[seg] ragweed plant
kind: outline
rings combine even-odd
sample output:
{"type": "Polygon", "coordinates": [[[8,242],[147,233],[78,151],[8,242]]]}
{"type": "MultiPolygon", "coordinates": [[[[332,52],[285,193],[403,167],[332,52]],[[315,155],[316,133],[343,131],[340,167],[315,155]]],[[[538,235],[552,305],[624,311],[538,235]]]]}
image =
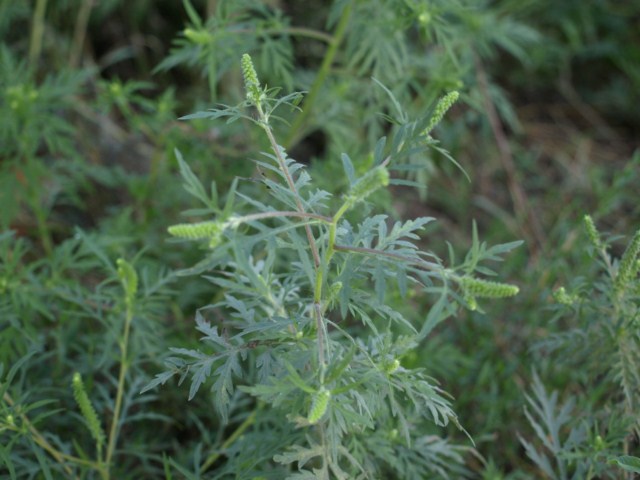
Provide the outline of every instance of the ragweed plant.
{"type": "MultiPolygon", "coordinates": [[[[281,145],[290,150],[314,133],[324,136],[327,151],[334,155],[346,152],[360,158],[357,167],[364,163],[370,147],[388,126],[378,112],[395,110],[394,103],[369,79],[373,77],[392,87],[394,93],[408,109],[421,115],[429,103],[435,102],[443,93],[474,84],[473,59],[475,52],[482,58],[494,56],[497,51],[506,52],[522,61],[527,59],[527,47],[538,39],[534,31],[517,20],[517,7],[511,3],[507,6],[448,0],[398,2],[374,0],[321,2],[302,7],[242,0],[220,0],[209,12],[210,18],[200,16],[189,0],[182,0],[189,22],[174,40],[170,55],[158,66],[158,70],[186,67],[199,69],[207,81],[209,98],[221,101],[235,97],[233,69],[238,51],[250,52],[264,77],[271,83],[309,92],[304,99],[304,109],[286,115],[291,124],[280,124],[278,131],[281,145]]],[[[431,178],[440,162],[440,155],[433,151],[433,155],[406,155],[402,160],[411,167],[404,174],[423,183],[431,178]]],[[[515,121],[511,106],[496,84],[490,84],[499,109],[515,121]]],[[[463,101],[474,108],[483,104],[474,91],[464,88],[463,101]]]]}
{"type": "Polygon", "coordinates": [[[562,353],[562,363],[580,367],[580,378],[584,384],[580,389],[582,396],[570,398],[564,405],[559,405],[557,392],[548,395],[537,376],[534,383],[534,399],[528,398],[533,413],[527,412],[527,417],[546,449],[539,449],[531,442],[523,441],[527,454],[551,478],[565,479],[624,478],[622,471],[639,473],[638,444],[640,437],[640,330],[638,300],[640,293],[640,231],[636,232],[619,258],[611,255],[609,242],[600,234],[591,216],[585,215],[584,222],[590,255],[597,265],[598,277],[590,279],[577,278],[571,287],[559,287],[553,295],[562,316],[571,315],[574,329],[546,342],[546,347],[552,347],[562,353]],[[560,438],[563,430],[571,431],[565,439],[560,438]]]}
{"type": "Polygon", "coordinates": [[[267,174],[261,180],[271,201],[244,194],[235,181],[223,207],[218,207],[218,194],[214,183],[209,194],[176,152],[187,190],[204,203],[214,219],[171,226],[168,231],[178,238],[201,241],[209,251],[200,263],[182,274],[205,273],[203,277],[221,289],[214,302],[197,310],[196,324],[206,351],[175,348],[165,371],[143,389],[149,390],[175,376],[191,378],[190,400],[206,382],[210,382],[216,408],[224,422],[234,423],[238,432],[200,464],[201,473],[212,468],[242,476],[269,475],[281,478],[433,478],[454,471],[461,475],[462,449],[417,428],[429,422],[441,427],[451,423],[462,428],[447,394],[420,369],[403,368],[402,357],[419,345],[434,326],[462,306],[477,308],[476,299],[515,296],[518,287],[477,278],[475,271],[490,272],[478,263],[514,248],[519,242],[488,248],[477,241],[462,266],[446,266],[435,254],[418,249],[419,231],[434,219],[422,218],[391,224],[387,215],[371,214],[368,201],[393,182],[394,159],[423,148],[435,120],[430,115],[398,128],[389,142],[383,137],[376,143],[373,167],[358,179],[349,156],[342,155],[344,174],[350,186],[344,197],[335,200],[330,193],[313,187],[311,175],[278,144],[271,128],[278,106],[295,108],[302,95],[298,93],[276,98],[277,90],[262,86],[248,54],[241,61],[247,97],[240,105],[196,113],[183,118],[246,119],[264,132],[271,150],[254,163],[267,174]],[[391,289],[396,289],[408,300],[419,292],[438,293],[439,299],[423,321],[420,314],[406,315],[384,302],[391,289]],[[238,413],[252,404],[253,414],[238,413]]]}
{"type": "Polygon", "coordinates": [[[0,399],[0,477],[13,479],[35,477],[42,473],[43,478],[143,478],[145,474],[156,478],[158,473],[139,459],[148,455],[150,442],[137,440],[140,429],[130,428],[137,420],[152,419],[141,407],[154,397],[142,398],[136,394],[149,378],[140,371],[140,356],[148,357],[157,347],[149,344],[151,329],[157,328],[157,317],[151,321],[166,284],[173,277],[156,275],[145,268],[140,276],[131,264],[122,259],[112,262],[102,246],[88,235],[78,232],[77,237],[57,246],[51,259],[28,262],[29,243],[10,234],[0,234],[0,399]],[[78,280],[88,283],[99,277],[101,268],[107,271],[99,285],[86,287],[78,280]],[[62,386],[55,380],[61,377],[66,381],[62,386]],[[139,452],[139,445],[145,445],[145,452],[139,452]]]}

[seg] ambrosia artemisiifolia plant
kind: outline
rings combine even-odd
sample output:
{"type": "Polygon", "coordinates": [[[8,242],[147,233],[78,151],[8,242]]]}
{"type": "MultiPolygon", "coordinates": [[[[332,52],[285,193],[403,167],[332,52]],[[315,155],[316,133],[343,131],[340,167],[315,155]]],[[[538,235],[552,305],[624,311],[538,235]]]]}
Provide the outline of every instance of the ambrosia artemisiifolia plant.
{"type": "Polygon", "coordinates": [[[387,215],[370,214],[376,193],[393,183],[394,162],[438,144],[429,134],[458,95],[448,94],[432,113],[410,123],[404,115],[394,130],[390,143],[383,137],[375,144],[373,168],[356,179],[354,165],[346,154],[341,157],[349,187],[341,198],[314,187],[307,169],[289,157],[275,139],[271,123],[278,106],[296,107],[303,95],[295,93],[280,98],[261,84],[248,54],[241,59],[247,99],[239,105],[197,113],[183,118],[227,118],[229,122],[241,119],[262,129],[271,149],[254,163],[266,174],[261,180],[270,199],[265,203],[255,189],[242,193],[234,181],[224,207],[218,207],[218,195],[214,183],[209,194],[176,151],[187,190],[204,203],[215,217],[202,222],[170,226],[169,233],[178,238],[201,241],[208,250],[203,261],[183,274],[201,274],[220,289],[215,302],[196,312],[197,331],[201,332],[204,351],[175,348],[166,363],[167,369],[144,388],[149,390],[175,376],[191,377],[190,400],[208,380],[220,417],[238,426],[225,443],[200,464],[200,472],[231,473],[238,478],[438,478],[453,472],[463,476],[461,449],[425,432],[426,422],[445,427],[450,421],[462,429],[447,394],[420,369],[403,368],[402,357],[420,344],[437,324],[461,307],[478,308],[476,299],[515,296],[518,287],[477,278],[474,273],[493,274],[481,261],[496,260],[521,242],[489,247],[478,241],[475,229],[472,248],[461,266],[446,266],[435,254],[418,249],[419,231],[434,219],[427,217],[392,223],[387,215]],[[426,318],[411,307],[411,297],[422,291],[439,295],[426,318]],[[408,308],[395,307],[386,301],[395,288],[407,301],[408,308]]]}
{"type": "Polygon", "coordinates": [[[594,266],[590,278],[574,277],[572,286],[557,288],[553,296],[558,305],[558,313],[567,319],[573,329],[546,340],[542,345],[550,348],[550,356],[557,350],[555,365],[567,364],[570,369],[581,370],[580,381],[569,390],[574,394],[561,405],[557,392],[548,393],[537,375],[533,383],[533,395],[527,398],[531,410],[526,409],[526,415],[538,438],[538,443],[521,439],[527,454],[549,478],[582,480],[631,478],[640,472],[640,460],[637,456],[640,433],[640,325],[639,318],[640,278],[640,230],[636,231],[619,259],[612,255],[609,244],[599,232],[591,216],[584,215],[584,226],[589,243],[588,248],[594,266]]]}

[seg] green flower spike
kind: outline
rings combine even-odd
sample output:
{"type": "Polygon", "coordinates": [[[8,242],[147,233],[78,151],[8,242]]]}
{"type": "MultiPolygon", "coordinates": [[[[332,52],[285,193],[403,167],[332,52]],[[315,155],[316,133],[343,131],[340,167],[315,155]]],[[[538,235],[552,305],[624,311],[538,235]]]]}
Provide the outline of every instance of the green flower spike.
{"type": "Polygon", "coordinates": [[[378,166],[368,172],[354,184],[347,195],[347,199],[349,203],[354,204],[363,200],[378,189],[389,184],[389,171],[383,166],[378,166]]]}
{"type": "Polygon", "coordinates": [[[557,303],[569,306],[573,305],[577,301],[577,296],[572,294],[568,294],[565,287],[561,287],[554,291],[553,296],[554,299],[557,303]]]}
{"type": "Polygon", "coordinates": [[[247,98],[253,105],[258,106],[262,99],[262,93],[258,77],[251,58],[249,54],[243,54],[241,61],[242,72],[244,80],[247,98]]]}
{"type": "Polygon", "coordinates": [[[460,285],[462,288],[466,297],[475,298],[501,298],[514,296],[519,293],[519,288],[513,285],[489,281],[479,279],[468,276],[465,276],[460,279],[460,285]]]}
{"type": "Polygon", "coordinates": [[[311,408],[307,419],[310,424],[316,424],[323,416],[326,413],[331,395],[331,392],[323,387],[314,395],[312,402],[311,408]]]}
{"type": "Polygon", "coordinates": [[[583,219],[586,231],[589,238],[593,246],[597,249],[602,249],[604,246],[601,240],[600,235],[590,215],[585,215],[583,219]]]}
{"type": "Polygon", "coordinates": [[[73,376],[72,386],[74,397],[86,422],[92,436],[98,445],[101,446],[104,442],[105,437],[95,410],[89,399],[84,386],[80,373],[76,372],[73,376]]]}
{"type": "Polygon", "coordinates": [[[619,291],[623,290],[638,274],[638,264],[637,259],[640,252],[640,230],[636,232],[636,233],[625,251],[620,261],[617,275],[615,281],[615,288],[619,291]]]}
{"type": "Polygon", "coordinates": [[[168,227],[168,233],[176,237],[193,240],[205,239],[209,239],[209,245],[212,249],[219,244],[225,227],[224,223],[217,221],[206,221],[208,222],[203,222],[188,224],[179,224],[168,227]]]}
{"type": "Polygon", "coordinates": [[[437,103],[436,107],[427,127],[423,133],[427,137],[433,129],[440,123],[446,113],[453,105],[457,101],[459,97],[459,91],[452,91],[447,94],[437,103]]]}

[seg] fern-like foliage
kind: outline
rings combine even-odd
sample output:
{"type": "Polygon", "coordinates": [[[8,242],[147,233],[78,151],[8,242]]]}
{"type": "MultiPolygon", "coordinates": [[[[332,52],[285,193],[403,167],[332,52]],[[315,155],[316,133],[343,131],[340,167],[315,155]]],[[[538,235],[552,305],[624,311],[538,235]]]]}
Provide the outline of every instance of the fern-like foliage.
{"type": "Polygon", "coordinates": [[[385,214],[368,214],[371,199],[389,184],[392,163],[428,128],[429,118],[400,131],[389,146],[383,138],[376,145],[375,166],[358,177],[348,155],[341,160],[350,187],[341,199],[315,187],[305,167],[287,156],[285,149],[276,143],[270,121],[276,108],[299,97],[292,95],[279,99],[262,87],[248,54],[241,59],[247,94],[241,106],[196,113],[188,118],[247,118],[264,132],[272,150],[255,163],[269,175],[262,180],[271,198],[267,201],[236,191],[233,213],[216,206],[179,156],[179,160],[188,191],[209,205],[216,217],[205,222],[170,227],[170,233],[189,239],[209,240],[212,224],[224,227],[215,231],[217,243],[207,245],[211,253],[199,266],[183,273],[199,272],[220,290],[215,302],[198,310],[195,325],[201,336],[202,350],[175,348],[166,362],[167,368],[143,389],[147,391],[177,375],[181,382],[190,377],[190,400],[207,383],[223,422],[231,421],[232,405],[247,396],[270,409],[259,413],[291,440],[260,467],[285,466],[290,478],[380,478],[390,472],[399,478],[422,478],[463,471],[451,464],[462,460],[460,449],[436,437],[416,436],[416,425],[428,423],[443,427],[451,423],[462,429],[448,394],[420,369],[405,369],[401,359],[429,333],[421,327],[422,316],[407,317],[385,302],[391,288],[403,295],[437,291],[441,294],[436,313],[426,318],[431,327],[466,303],[463,297],[495,298],[517,294],[517,287],[471,278],[479,262],[514,248],[515,244],[489,249],[477,245],[463,266],[447,266],[435,254],[419,249],[420,232],[432,217],[392,223],[385,214]],[[258,117],[248,117],[241,109],[253,107],[258,117]]]}
{"type": "Polygon", "coordinates": [[[574,329],[543,342],[544,346],[560,353],[559,361],[588,374],[587,378],[599,380],[587,384],[583,396],[572,402],[580,407],[578,413],[568,415],[569,405],[563,407],[557,415],[553,412],[558,408],[558,394],[547,395],[538,378],[534,383],[534,390],[537,400],[528,400],[537,415],[526,414],[536,433],[552,456],[552,461],[535,449],[530,443],[523,441],[529,455],[547,475],[553,478],[620,478],[618,456],[627,454],[640,436],[640,341],[638,315],[640,284],[638,262],[640,239],[640,232],[635,234],[619,259],[610,254],[609,242],[598,230],[592,218],[587,215],[583,219],[591,262],[595,263],[595,277],[585,284],[585,279],[576,278],[571,288],[560,287],[554,293],[559,315],[571,315],[574,329]],[[582,431],[578,438],[570,437],[566,446],[558,440],[561,431],[568,428],[573,432],[582,431]],[[580,458],[579,462],[570,462],[569,458],[580,458]],[[596,395],[591,392],[601,389],[603,393],[596,395]],[[588,424],[581,417],[592,418],[588,424]]]}
{"type": "Polygon", "coordinates": [[[573,473],[569,474],[572,462],[568,458],[570,454],[580,443],[584,442],[586,435],[584,428],[578,428],[571,431],[567,438],[564,437],[566,427],[570,423],[575,405],[575,399],[570,399],[564,404],[560,406],[558,392],[547,393],[538,376],[534,372],[533,389],[533,397],[527,396],[528,405],[531,410],[525,408],[525,414],[545,450],[551,455],[551,460],[544,452],[537,449],[529,442],[521,438],[522,443],[528,455],[544,473],[547,477],[556,480],[581,479],[586,477],[588,466],[583,462],[579,462],[573,473]]]}

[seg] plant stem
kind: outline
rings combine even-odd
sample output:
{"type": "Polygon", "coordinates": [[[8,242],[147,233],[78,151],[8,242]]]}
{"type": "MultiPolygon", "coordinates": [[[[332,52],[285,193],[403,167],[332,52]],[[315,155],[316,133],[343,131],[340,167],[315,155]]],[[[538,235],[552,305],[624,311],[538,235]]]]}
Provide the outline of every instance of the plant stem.
{"type": "Polygon", "coordinates": [[[200,468],[200,472],[201,474],[207,471],[210,466],[214,464],[221,455],[223,451],[227,449],[231,445],[254,423],[257,416],[257,412],[261,409],[259,405],[236,429],[225,441],[217,452],[211,454],[200,468]]]}
{"type": "Polygon", "coordinates": [[[330,43],[333,41],[333,37],[321,31],[314,30],[309,28],[299,27],[290,27],[282,29],[266,30],[262,33],[283,33],[291,35],[295,35],[314,39],[322,41],[326,43],[330,43]]]}
{"type": "Polygon", "coordinates": [[[36,70],[42,46],[42,40],[44,32],[44,20],[47,4],[47,0],[37,0],[35,10],[33,15],[29,54],[29,63],[34,70],[36,70]]]}
{"type": "MultiPolygon", "coordinates": [[[[269,125],[264,122],[262,125],[268,137],[269,141],[277,159],[281,170],[285,176],[286,181],[295,198],[296,205],[298,212],[303,214],[306,213],[303,206],[298,192],[290,172],[282,155],[280,148],[275,139],[272,131],[269,125]]],[[[320,268],[320,258],[313,234],[309,225],[305,225],[305,229],[307,237],[311,250],[316,269],[320,268]]],[[[257,105],[258,110],[261,117],[264,121],[265,116],[260,105],[257,105]]]]}
{"type": "Polygon", "coordinates": [[[215,45],[215,40],[213,37],[210,42],[207,46],[208,51],[207,60],[207,72],[208,82],[212,104],[216,102],[217,92],[217,70],[215,45]]]}
{"type": "Polygon", "coordinates": [[[334,216],[331,223],[329,233],[328,247],[327,252],[327,263],[328,265],[335,251],[335,243],[337,226],[338,222],[347,210],[352,206],[351,202],[345,202],[334,216]]]}
{"type": "MultiPolygon", "coordinates": [[[[305,230],[314,263],[316,280],[314,291],[313,315],[316,325],[318,349],[318,359],[320,367],[321,377],[324,378],[325,364],[325,326],[320,303],[322,288],[322,266],[317,246],[310,225],[306,223],[305,230]]],[[[261,125],[266,133],[273,151],[277,159],[279,166],[285,177],[288,187],[294,195],[297,209],[300,214],[306,214],[304,207],[288,167],[282,155],[281,147],[277,144],[267,118],[262,108],[261,104],[257,101],[256,106],[261,121],[261,125]]]]}
{"type": "Polygon", "coordinates": [[[314,308],[313,308],[316,325],[318,349],[318,359],[320,367],[320,379],[321,383],[324,383],[324,376],[326,368],[325,341],[326,341],[324,317],[323,316],[321,306],[319,302],[314,302],[314,308]]]}
{"type": "Polygon", "coordinates": [[[318,268],[316,272],[316,277],[314,293],[314,302],[316,305],[320,305],[322,298],[322,289],[325,270],[329,268],[331,260],[335,251],[335,243],[337,224],[340,219],[344,214],[352,205],[351,203],[347,201],[340,208],[336,214],[332,217],[329,229],[329,235],[327,249],[325,254],[324,261],[322,268],[318,268]]]}
{"type": "Polygon", "coordinates": [[[479,89],[484,101],[485,111],[498,149],[500,161],[507,176],[507,184],[522,233],[527,238],[531,239],[529,243],[533,260],[537,259],[544,248],[546,241],[541,225],[531,208],[526,194],[518,180],[518,173],[513,158],[512,150],[503,128],[502,122],[490,95],[489,86],[486,72],[479,56],[473,51],[474,63],[479,89]]]}
{"type": "Polygon", "coordinates": [[[128,345],[130,328],[133,316],[133,305],[127,300],[126,305],[124,333],[120,343],[121,354],[120,363],[120,369],[113,417],[109,435],[108,447],[105,459],[106,469],[106,476],[103,478],[109,478],[109,471],[117,440],[118,430],[118,425],[120,418],[126,376],[129,366],[129,361],[127,357],[128,345]]]}
{"type": "Polygon", "coordinates": [[[37,197],[28,203],[30,203],[34,213],[36,219],[38,231],[39,236],[44,250],[47,255],[51,255],[53,251],[53,243],[49,229],[47,225],[46,216],[43,211],[41,206],[39,203],[37,197]]]}
{"type": "MultiPolygon", "coordinates": [[[[309,38],[325,42],[326,43],[331,44],[333,40],[332,36],[321,31],[303,27],[289,27],[285,28],[274,28],[259,31],[263,35],[279,34],[280,35],[284,34],[289,35],[309,38]]],[[[246,28],[234,30],[234,33],[239,34],[256,34],[256,28],[246,28]]]]}
{"type": "MultiPolygon", "coordinates": [[[[53,243],[47,221],[46,207],[47,203],[44,199],[46,195],[44,191],[42,182],[30,182],[23,178],[23,172],[20,168],[16,173],[17,180],[21,183],[25,185],[25,200],[32,212],[35,218],[39,239],[46,254],[51,255],[53,251],[53,243]]],[[[38,162],[31,154],[25,154],[24,159],[25,171],[32,172],[37,172],[38,162]]],[[[35,177],[39,174],[34,173],[35,177]]]]}
{"type": "Polygon", "coordinates": [[[296,117],[291,126],[289,135],[284,144],[286,148],[290,148],[297,141],[301,134],[301,129],[312,110],[316,99],[321,89],[333,63],[336,54],[346,32],[352,8],[352,2],[349,2],[344,8],[329,47],[314,81],[304,101],[304,107],[301,113],[296,117]]]}
{"type": "Polygon", "coordinates": [[[207,18],[209,18],[215,15],[216,14],[217,6],[217,0],[208,0],[207,2],[207,6],[206,10],[207,18]]]}
{"type": "Polygon", "coordinates": [[[329,229],[329,235],[327,248],[324,257],[324,261],[316,271],[316,277],[314,289],[314,311],[316,322],[316,327],[318,338],[318,355],[321,368],[320,372],[321,382],[323,384],[326,362],[325,355],[326,327],[323,321],[322,294],[323,287],[326,271],[328,276],[328,270],[330,267],[331,260],[335,251],[335,245],[337,225],[340,219],[348,209],[353,206],[352,201],[346,201],[340,208],[332,218],[329,229]]]}
{"type": "Polygon", "coordinates": [[[77,67],[82,51],[86,34],[87,27],[94,1],[92,0],[84,0],[78,13],[74,31],[72,47],[70,52],[69,67],[72,69],[77,67]]]}

